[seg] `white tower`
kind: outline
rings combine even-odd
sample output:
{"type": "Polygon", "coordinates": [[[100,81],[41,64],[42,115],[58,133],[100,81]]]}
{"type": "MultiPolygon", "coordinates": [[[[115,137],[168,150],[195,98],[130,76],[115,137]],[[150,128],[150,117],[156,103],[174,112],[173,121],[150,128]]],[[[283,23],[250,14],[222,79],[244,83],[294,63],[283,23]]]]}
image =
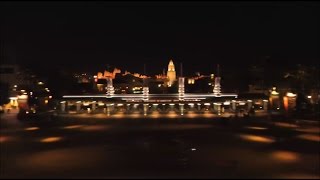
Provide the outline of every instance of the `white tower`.
{"type": "Polygon", "coordinates": [[[220,79],[221,81],[219,70],[219,63],[217,66],[217,76],[215,78],[215,82],[213,92],[215,96],[220,96],[221,94],[221,90],[220,79]]]}
{"type": "Polygon", "coordinates": [[[114,89],[112,79],[113,78],[109,77],[107,79],[107,95],[110,96],[114,95],[114,91],[115,93],[114,89]]]}
{"type": "MultiPolygon", "coordinates": [[[[143,80],[143,101],[148,101],[149,99],[149,90],[147,78],[148,77],[144,77],[143,80]]],[[[146,66],[144,63],[144,75],[146,76],[146,66]]]]}
{"type": "Polygon", "coordinates": [[[184,100],[185,92],[184,80],[185,80],[183,76],[182,75],[182,62],[180,65],[180,69],[181,75],[180,73],[178,88],[179,100],[183,100],[182,101],[184,100]]]}
{"type": "Polygon", "coordinates": [[[171,59],[168,65],[168,67],[167,76],[169,80],[168,82],[168,86],[170,87],[176,79],[176,76],[175,67],[173,63],[173,59],[172,61],[171,59]]]}

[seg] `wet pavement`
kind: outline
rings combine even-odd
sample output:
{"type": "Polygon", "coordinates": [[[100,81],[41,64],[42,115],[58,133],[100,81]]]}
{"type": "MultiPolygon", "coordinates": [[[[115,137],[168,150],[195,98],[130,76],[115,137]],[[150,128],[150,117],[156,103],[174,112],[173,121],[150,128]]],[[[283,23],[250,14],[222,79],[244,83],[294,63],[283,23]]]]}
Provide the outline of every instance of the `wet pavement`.
{"type": "Polygon", "coordinates": [[[50,121],[38,119],[31,121],[19,121],[13,116],[1,116],[0,139],[0,178],[7,178],[312,178],[319,179],[320,165],[320,131],[318,126],[301,126],[288,123],[264,123],[267,121],[255,121],[243,119],[238,122],[226,123],[218,119],[141,119],[81,119],[59,118],[50,121]]]}

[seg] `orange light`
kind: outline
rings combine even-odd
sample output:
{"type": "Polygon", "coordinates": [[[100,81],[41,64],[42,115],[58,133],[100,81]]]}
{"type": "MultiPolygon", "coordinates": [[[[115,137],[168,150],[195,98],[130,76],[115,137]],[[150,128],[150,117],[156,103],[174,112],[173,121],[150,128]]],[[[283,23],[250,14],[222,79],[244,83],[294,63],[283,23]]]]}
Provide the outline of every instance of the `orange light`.
{"type": "Polygon", "coordinates": [[[297,153],[286,151],[276,151],[271,154],[272,158],[285,162],[294,162],[298,160],[299,159],[299,155],[297,153]]]}
{"type": "Polygon", "coordinates": [[[248,129],[259,130],[266,130],[268,128],[260,127],[256,127],[251,126],[247,127],[244,128],[248,129]]]}
{"type": "Polygon", "coordinates": [[[302,134],[296,137],[298,137],[298,138],[306,140],[320,142],[320,136],[319,135],[307,134],[302,134]]]}
{"type": "Polygon", "coordinates": [[[72,126],[66,126],[62,128],[64,129],[74,129],[83,127],[83,125],[70,125],[72,126]]]}
{"type": "Polygon", "coordinates": [[[275,125],[280,127],[293,128],[297,128],[298,126],[294,124],[280,122],[276,122],[275,125]]]}
{"type": "Polygon", "coordinates": [[[296,129],[296,131],[308,133],[318,133],[319,135],[320,131],[320,128],[318,127],[315,127],[311,128],[305,128],[307,129],[302,128],[296,129]]]}
{"type": "Polygon", "coordinates": [[[285,110],[288,111],[288,97],[284,96],[286,97],[283,97],[283,101],[285,110]]]}
{"type": "Polygon", "coordinates": [[[41,140],[41,142],[46,143],[56,142],[61,140],[63,138],[59,137],[47,137],[49,138],[45,138],[41,140]]]}
{"type": "Polygon", "coordinates": [[[95,125],[90,125],[92,126],[88,126],[81,128],[81,130],[86,131],[102,131],[106,130],[110,128],[109,126],[95,125]]]}
{"type": "Polygon", "coordinates": [[[25,128],[26,131],[32,131],[40,129],[37,127],[28,127],[30,128],[25,128]]]}
{"type": "Polygon", "coordinates": [[[267,143],[273,143],[274,141],[274,139],[266,137],[253,135],[240,135],[241,138],[245,140],[256,142],[267,143]]]}
{"type": "Polygon", "coordinates": [[[0,136],[0,143],[2,143],[8,140],[9,138],[5,136],[0,136]]]}

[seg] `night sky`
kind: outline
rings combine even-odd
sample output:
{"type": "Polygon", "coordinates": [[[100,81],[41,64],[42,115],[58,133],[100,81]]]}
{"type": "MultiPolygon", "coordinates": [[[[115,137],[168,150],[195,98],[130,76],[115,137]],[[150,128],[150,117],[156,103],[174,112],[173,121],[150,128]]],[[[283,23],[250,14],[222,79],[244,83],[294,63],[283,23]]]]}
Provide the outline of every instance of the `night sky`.
{"type": "Polygon", "coordinates": [[[143,64],[146,63],[148,74],[158,74],[166,67],[170,58],[174,59],[178,67],[178,62],[184,62],[184,74],[194,74],[194,72],[211,73],[215,70],[215,65],[219,63],[226,72],[230,72],[240,67],[245,67],[267,57],[277,66],[300,63],[313,64],[319,62],[319,3],[315,2],[229,2],[225,3],[213,2],[204,2],[200,3],[192,2],[105,2],[101,1],[93,2],[42,2],[0,2],[2,56],[4,61],[25,64],[39,69],[59,67],[75,70],[91,71],[102,70],[109,65],[133,72],[143,72],[143,64]]]}

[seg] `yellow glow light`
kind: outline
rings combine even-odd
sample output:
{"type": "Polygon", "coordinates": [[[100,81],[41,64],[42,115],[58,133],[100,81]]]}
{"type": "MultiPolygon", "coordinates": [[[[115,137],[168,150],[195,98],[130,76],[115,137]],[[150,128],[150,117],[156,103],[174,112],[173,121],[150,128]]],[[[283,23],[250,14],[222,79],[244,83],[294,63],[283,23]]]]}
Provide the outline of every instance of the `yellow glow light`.
{"type": "Polygon", "coordinates": [[[248,126],[250,127],[244,127],[247,129],[262,130],[266,130],[267,128],[262,127],[258,127],[248,126]]]}
{"type": "Polygon", "coordinates": [[[275,125],[280,127],[293,128],[297,128],[298,126],[294,124],[280,122],[276,122],[275,125]]]}
{"type": "Polygon", "coordinates": [[[56,142],[61,140],[63,138],[59,137],[47,137],[49,138],[45,138],[41,140],[41,142],[46,143],[56,142]]]}
{"type": "Polygon", "coordinates": [[[2,143],[9,140],[9,138],[5,136],[0,136],[0,143],[2,143]]]}
{"type": "Polygon", "coordinates": [[[83,127],[83,125],[69,125],[71,126],[66,126],[62,128],[64,129],[74,129],[83,127]]]}
{"type": "Polygon", "coordinates": [[[308,133],[318,133],[319,135],[320,131],[320,128],[318,127],[315,127],[311,128],[305,128],[307,129],[302,128],[296,129],[296,131],[308,133]]]}
{"type": "Polygon", "coordinates": [[[28,127],[30,128],[25,128],[26,131],[32,131],[40,129],[37,127],[28,127]]]}
{"type": "Polygon", "coordinates": [[[109,126],[97,125],[90,125],[92,126],[88,126],[81,128],[81,130],[86,131],[102,131],[106,130],[110,128],[109,126]]]}
{"type": "Polygon", "coordinates": [[[306,140],[320,142],[320,136],[319,135],[307,134],[302,134],[296,137],[298,137],[298,138],[306,140]]]}
{"type": "Polygon", "coordinates": [[[286,94],[288,97],[296,97],[296,94],[289,92],[286,94]]]}
{"type": "Polygon", "coordinates": [[[266,137],[253,135],[240,135],[241,138],[245,140],[256,142],[267,143],[273,143],[274,141],[274,139],[266,137]]]}
{"type": "Polygon", "coordinates": [[[285,162],[294,162],[299,160],[299,155],[297,153],[286,151],[276,151],[271,154],[272,158],[285,162]]]}

